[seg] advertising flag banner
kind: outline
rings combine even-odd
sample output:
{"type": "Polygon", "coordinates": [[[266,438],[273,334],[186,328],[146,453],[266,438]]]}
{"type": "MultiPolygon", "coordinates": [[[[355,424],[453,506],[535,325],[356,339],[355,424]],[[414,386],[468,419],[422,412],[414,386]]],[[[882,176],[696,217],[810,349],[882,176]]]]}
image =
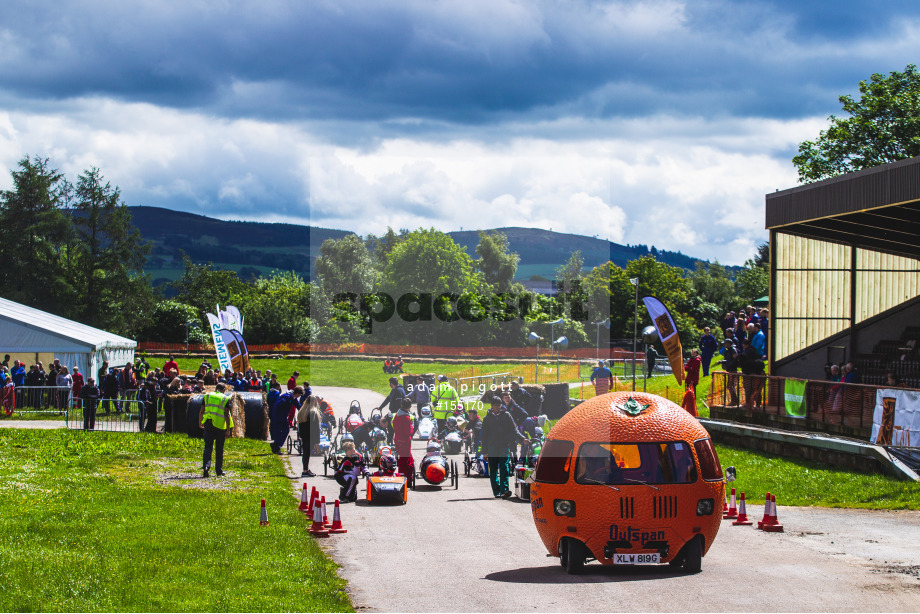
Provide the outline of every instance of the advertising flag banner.
{"type": "Polygon", "coordinates": [[[876,404],[870,441],[880,445],[905,446],[917,446],[920,441],[920,391],[897,389],[878,389],[876,396],[876,404]]]}
{"type": "Polygon", "coordinates": [[[791,417],[800,418],[805,418],[807,409],[806,405],[805,390],[807,381],[803,380],[786,379],[784,383],[784,398],[786,415],[791,417]]]}
{"type": "Polygon", "coordinates": [[[248,350],[242,336],[243,319],[237,308],[233,306],[227,306],[225,310],[221,311],[218,304],[218,315],[206,314],[211,330],[215,348],[221,372],[228,370],[244,373],[249,367],[248,350]]]}
{"type": "Polygon", "coordinates": [[[646,296],[643,300],[663,345],[673,373],[679,385],[683,385],[684,371],[682,349],[676,325],[671,315],[665,306],[656,297],[646,296]]]}

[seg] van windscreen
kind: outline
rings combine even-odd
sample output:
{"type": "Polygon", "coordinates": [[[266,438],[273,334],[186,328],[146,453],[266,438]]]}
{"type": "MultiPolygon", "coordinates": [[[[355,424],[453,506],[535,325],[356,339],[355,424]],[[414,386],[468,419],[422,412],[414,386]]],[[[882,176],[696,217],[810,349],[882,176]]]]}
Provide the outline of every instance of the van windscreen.
{"type": "Polygon", "coordinates": [[[574,445],[573,441],[559,440],[547,440],[540,453],[535,469],[534,478],[536,482],[559,484],[566,483],[568,479],[574,445]]]}
{"type": "Polygon", "coordinates": [[[646,442],[636,443],[589,442],[582,444],[578,452],[575,470],[576,482],[582,484],[626,485],[639,483],[654,484],[680,484],[696,482],[698,477],[696,466],[689,444],[685,442],[646,442]]]}

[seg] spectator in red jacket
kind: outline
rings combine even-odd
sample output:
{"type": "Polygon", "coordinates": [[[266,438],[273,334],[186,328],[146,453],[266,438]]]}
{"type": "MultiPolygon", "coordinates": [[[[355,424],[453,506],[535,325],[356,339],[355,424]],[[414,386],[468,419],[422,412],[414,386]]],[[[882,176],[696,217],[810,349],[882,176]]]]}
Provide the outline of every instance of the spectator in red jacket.
{"type": "Polygon", "coordinates": [[[163,370],[167,376],[172,377],[173,375],[178,376],[179,374],[179,369],[178,365],[174,360],[173,356],[169,356],[168,360],[164,364],[163,370]],[[175,370],[175,374],[171,373],[175,370]]]}
{"type": "Polygon", "coordinates": [[[287,383],[287,391],[293,391],[297,386],[297,379],[300,375],[299,371],[294,371],[293,374],[287,383]]]}

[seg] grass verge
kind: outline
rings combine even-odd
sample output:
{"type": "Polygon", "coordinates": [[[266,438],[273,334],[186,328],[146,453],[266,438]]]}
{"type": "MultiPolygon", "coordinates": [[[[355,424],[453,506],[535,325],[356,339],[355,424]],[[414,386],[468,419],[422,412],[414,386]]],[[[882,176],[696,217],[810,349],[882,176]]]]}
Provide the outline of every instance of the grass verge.
{"type": "Polygon", "coordinates": [[[228,441],[225,453],[226,478],[200,479],[202,441],[182,436],[49,430],[0,429],[0,554],[5,566],[0,578],[0,611],[352,611],[334,563],[323,554],[306,532],[306,519],[298,510],[280,460],[267,452],[264,443],[235,439],[228,441]],[[259,499],[266,498],[270,526],[259,527],[259,499]]]}

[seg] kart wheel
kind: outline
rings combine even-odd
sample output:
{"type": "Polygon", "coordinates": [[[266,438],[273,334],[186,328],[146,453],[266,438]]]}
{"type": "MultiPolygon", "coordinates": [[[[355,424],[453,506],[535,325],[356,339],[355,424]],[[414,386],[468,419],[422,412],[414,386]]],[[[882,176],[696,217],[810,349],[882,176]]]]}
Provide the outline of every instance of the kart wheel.
{"type": "Polygon", "coordinates": [[[562,564],[570,575],[579,575],[583,570],[586,558],[584,545],[576,539],[572,538],[566,538],[563,544],[562,553],[562,564]]]}
{"type": "Polygon", "coordinates": [[[287,439],[287,450],[289,455],[292,454],[293,446],[293,442],[289,435],[287,439]]]}

